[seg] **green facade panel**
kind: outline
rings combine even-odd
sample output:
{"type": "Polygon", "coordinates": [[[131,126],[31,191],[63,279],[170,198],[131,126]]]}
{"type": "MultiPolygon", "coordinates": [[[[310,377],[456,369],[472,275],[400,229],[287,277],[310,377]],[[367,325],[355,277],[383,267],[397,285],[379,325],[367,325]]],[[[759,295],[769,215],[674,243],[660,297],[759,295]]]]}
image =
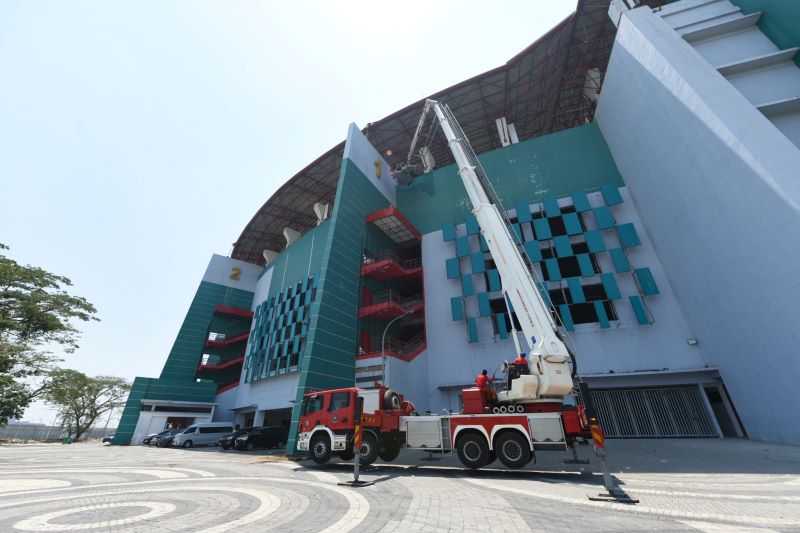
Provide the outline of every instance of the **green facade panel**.
{"type": "MultiPolygon", "coordinates": [[[[319,276],[316,300],[311,304],[309,330],[304,354],[300,363],[300,376],[292,416],[292,422],[287,450],[290,454],[296,452],[296,437],[303,397],[311,388],[320,390],[352,386],[355,378],[355,355],[357,351],[358,314],[361,274],[362,239],[366,228],[365,218],[368,214],[389,206],[389,202],[350,159],[344,159],[342,164],[319,276]]],[[[439,226],[447,220],[441,220],[439,226]]]]}
{"type": "MultiPolygon", "coordinates": [[[[557,197],[569,195],[575,191],[594,189],[608,183],[623,186],[623,181],[596,123],[586,125],[527,140],[481,154],[479,158],[502,203],[509,209],[521,202],[529,204],[539,202],[546,196],[557,197]]],[[[397,189],[397,206],[418,230],[423,234],[438,230],[447,222],[462,223],[471,212],[472,207],[455,166],[449,165],[416,178],[412,184],[397,189]]]]}

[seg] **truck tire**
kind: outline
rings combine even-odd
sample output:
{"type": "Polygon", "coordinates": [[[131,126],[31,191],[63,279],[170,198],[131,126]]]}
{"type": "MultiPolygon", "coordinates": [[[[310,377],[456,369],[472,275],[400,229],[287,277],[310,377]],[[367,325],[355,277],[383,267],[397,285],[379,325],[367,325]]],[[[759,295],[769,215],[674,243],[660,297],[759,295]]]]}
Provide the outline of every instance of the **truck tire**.
{"type": "Polygon", "coordinates": [[[392,389],[387,389],[384,394],[384,410],[395,410],[401,408],[401,401],[400,397],[398,393],[392,389]]]}
{"type": "Polygon", "coordinates": [[[312,437],[309,448],[310,454],[313,461],[318,464],[323,464],[329,461],[331,454],[331,445],[330,440],[327,434],[320,432],[312,437]]]}
{"type": "Polygon", "coordinates": [[[523,435],[515,431],[511,431],[502,434],[497,438],[495,450],[501,462],[507,467],[516,469],[524,467],[531,459],[530,445],[523,435]]]}
{"type": "Polygon", "coordinates": [[[365,466],[372,464],[377,459],[379,451],[378,439],[371,433],[363,432],[362,443],[360,451],[360,463],[365,466]]]}
{"type": "Polygon", "coordinates": [[[489,447],[485,439],[482,435],[475,433],[468,433],[458,438],[457,444],[457,453],[460,460],[464,466],[473,469],[478,469],[488,464],[490,453],[489,447]]]}
{"type": "Polygon", "coordinates": [[[340,454],[338,455],[341,460],[348,461],[352,460],[354,458],[354,454],[351,448],[350,450],[346,450],[338,453],[340,454]]]}
{"type": "Polygon", "coordinates": [[[387,462],[391,462],[397,458],[400,452],[400,448],[397,446],[388,446],[381,449],[379,455],[380,459],[387,462]]]}

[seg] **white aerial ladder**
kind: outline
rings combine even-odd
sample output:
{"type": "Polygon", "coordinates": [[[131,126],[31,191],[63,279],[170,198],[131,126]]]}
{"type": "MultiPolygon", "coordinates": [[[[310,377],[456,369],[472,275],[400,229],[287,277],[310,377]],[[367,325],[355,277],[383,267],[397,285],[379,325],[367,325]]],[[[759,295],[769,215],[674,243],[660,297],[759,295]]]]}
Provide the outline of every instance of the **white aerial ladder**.
{"type": "MultiPolygon", "coordinates": [[[[407,174],[413,171],[412,159],[429,111],[433,111],[444,134],[457,165],[458,171],[473,207],[473,212],[499,273],[506,302],[516,314],[529,352],[530,374],[524,374],[511,382],[511,389],[498,393],[500,402],[520,403],[561,400],[573,390],[573,381],[568,362],[572,357],[574,369],[574,358],[560,337],[558,328],[533,279],[529,260],[520,251],[516,240],[509,230],[506,220],[498,208],[499,201],[463,131],[447,105],[428,98],[413,139],[406,164],[400,171],[407,174]]],[[[427,172],[432,168],[430,151],[425,146],[419,156],[427,172]]],[[[512,321],[512,336],[518,353],[522,350],[512,321]]]]}

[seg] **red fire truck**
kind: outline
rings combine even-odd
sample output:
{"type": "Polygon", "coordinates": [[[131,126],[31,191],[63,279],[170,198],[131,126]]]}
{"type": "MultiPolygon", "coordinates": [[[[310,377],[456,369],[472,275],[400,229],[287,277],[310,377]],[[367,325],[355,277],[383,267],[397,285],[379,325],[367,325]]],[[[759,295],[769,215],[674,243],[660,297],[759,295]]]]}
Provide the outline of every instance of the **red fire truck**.
{"type": "Polygon", "coordinates": [[[465,467],[476,469],[483,467],[498,459],[509,468],[522,468],[541,450],[565,451],[590,441],[591,437],[583,406],[564,406],[559,402],[543,402],[507,405],[504,413],[494,413],[483,391],[474,387],[462,390],[463,413],[418,416],[412,403],[390,388],[379,387],[374,389],[347,388],[308,393],[304,398],[297,445],[299,451],[307,451],[314,461],[321,464],[331,459],[334,454],[347,461],[354,457],[353,440],[355,430],[357,397],[363,397],[361,463],[369,465],[379,457],[385,461],[393,461],[402,449],[413,449],[437,453],[456,452],[465,467]]]}

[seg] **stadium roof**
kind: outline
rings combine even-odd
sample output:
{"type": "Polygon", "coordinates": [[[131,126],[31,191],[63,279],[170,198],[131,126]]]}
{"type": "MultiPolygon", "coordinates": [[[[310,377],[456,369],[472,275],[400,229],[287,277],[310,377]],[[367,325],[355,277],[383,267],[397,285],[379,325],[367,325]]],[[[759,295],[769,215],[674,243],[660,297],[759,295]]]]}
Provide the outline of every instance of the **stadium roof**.
{"type": "MultiPolygon", "coordinates": [[[[477,154],[501,147],[495,123],[500,116],[514,124],[520,141],[592,122],[595,103],[585,95],[589,71],[596,69],[603,78],[617,29],[608,16],[609,0],[578,0],[576,11],[505,64],[429,96],[450,105],[477,154]]],[[[270,197],[246,226],[234,246],[232,257],[257,264],[264,264],[263,249],[279,251],[286,247],[282,228],[289,227],[303,233],[317,225],[312,205],[317,202],[333,204],[343,155],[344,141],[330,149],[291,178],[270,197]]],[[[386,158],[392,166],[405,157],[424,104],[423,99],[367,126],[365,130],[371,143],[383,154],[390,148],[394,155],[386,158]]],[[[454,160],[439,136],[430,146],[438,166],[445,166],[454,160]]]]}

